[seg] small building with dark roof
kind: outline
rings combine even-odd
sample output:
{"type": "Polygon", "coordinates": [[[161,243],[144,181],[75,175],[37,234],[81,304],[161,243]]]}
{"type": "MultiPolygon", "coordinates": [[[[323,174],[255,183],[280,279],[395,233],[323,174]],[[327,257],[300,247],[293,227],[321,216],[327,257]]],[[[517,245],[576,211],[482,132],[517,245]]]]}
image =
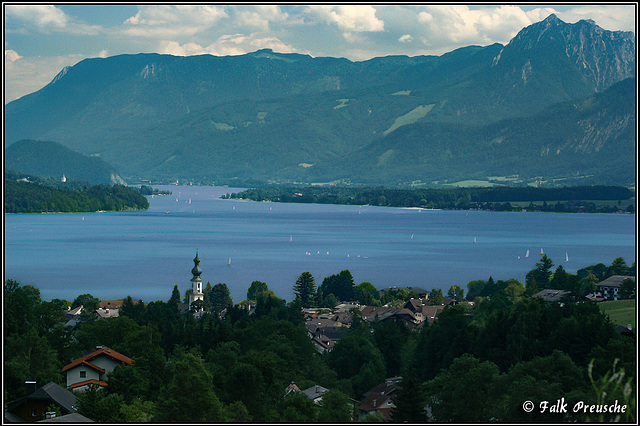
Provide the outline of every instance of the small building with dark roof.
{"type": "Polygon", "coordinates": [[[17,400],[8,403],[5,408],[4,422],[34,422],[45,420],[50,406],[54,405],[59,407],[62,415],[74,414],[77,412],[76,403],[76,396],[70,391],[53,382],[50,382],[40,388],[36,388],[37,385],[35,381],[27,381],[25,384],[25,396],[17,400]]]}
{"type": "Polygon", "coordinates": [[[568,291],[552,289],[544,289],[533,295],[533,297],[538,297],[546,301],[551,302],[558,302],[564,298],[564,297],[571,296],[572,292],[568,291]]]}

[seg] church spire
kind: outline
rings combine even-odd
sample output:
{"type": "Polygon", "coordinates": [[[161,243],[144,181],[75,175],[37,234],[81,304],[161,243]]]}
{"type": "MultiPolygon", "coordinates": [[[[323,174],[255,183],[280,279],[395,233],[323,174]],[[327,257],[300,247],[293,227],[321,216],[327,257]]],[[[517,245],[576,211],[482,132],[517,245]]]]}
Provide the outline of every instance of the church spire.
{"type": "Polygon", "coordinates": [[[202,270],[199,266],[200,260],[198,256],[198,248],[196,252],[196,256],[193,260],[195,265],[191,272],[192,272],[193,276],[193,279],[199,279],[201,274],[202,274],[202,270]]]}
{"type": "Polygon", "coordinates": [[[193,277],[191,280],[192,290],[190,295],[189,293],[189,307],[194,302],[198,300],[204,301],[204,297],[202,284],[202,280],[200,276],[203,272],[201,268],[199,267],[200,261],[198,254],[198,250],[196,250],[196,255],[194,259],[194,266],[192,270],[193,277]]]}

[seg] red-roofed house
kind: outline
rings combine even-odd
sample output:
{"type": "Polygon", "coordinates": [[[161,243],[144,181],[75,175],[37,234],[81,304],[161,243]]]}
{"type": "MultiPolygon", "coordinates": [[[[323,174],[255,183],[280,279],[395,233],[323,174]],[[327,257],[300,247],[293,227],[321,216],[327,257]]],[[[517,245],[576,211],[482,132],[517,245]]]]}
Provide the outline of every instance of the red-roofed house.
{"type": "Polygon", "coordinates": [[[133,364],[133,360],[105,346],[98,346],[95,350],[84,356],[73,361],[62,369],[62,373],[66,373],[67,383],[67,387],[74,390],[84,391],[89,384],[97,384],[101,386],[107,386],[107,375],[117,366],[123,364],[133,364]]]}

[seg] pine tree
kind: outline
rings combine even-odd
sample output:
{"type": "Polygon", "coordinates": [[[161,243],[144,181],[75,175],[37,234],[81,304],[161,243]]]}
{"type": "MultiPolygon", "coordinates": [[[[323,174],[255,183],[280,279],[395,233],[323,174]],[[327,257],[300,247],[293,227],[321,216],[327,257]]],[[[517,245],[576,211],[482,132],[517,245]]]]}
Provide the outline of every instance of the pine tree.
{"type": "Polygon", "coordinates": [[[407,373],[398,387],[394,401],[395,408],[393,409],[392,418],[394,423],[400,422],[413,423],[425,423],[427,420],[425,408],[426,400],[422,388],[422,384],[415,373],[413,367],[410,367],[407,373]]]}
{"type": "Polygon", "coordinates": [[[315,283],[313,276],[308,272],[303,272],[297,280],[293,288],[296,297],[300,299],[302,306],[306,308],[311,306],[313,301],[314,296],[316,292],[315,283]]]}

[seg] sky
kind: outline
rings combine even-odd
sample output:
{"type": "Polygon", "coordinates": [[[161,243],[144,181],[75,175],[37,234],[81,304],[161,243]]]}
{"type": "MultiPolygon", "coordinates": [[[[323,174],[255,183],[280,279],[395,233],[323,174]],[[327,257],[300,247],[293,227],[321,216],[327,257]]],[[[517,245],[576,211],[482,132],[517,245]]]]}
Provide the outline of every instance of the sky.
{"type": "Polygon", "coordinates": [[[310,3],[306,4],[260,3],[227,5],[215,3],[170,4],[100,3],[72,4],[23,3],[3,2],[3,12],[5,61],[3,67],[5,104],[44,87],[66,66],[72,66],[83,59],[140,53],[157,53],[183,56],[205,54],[220,56],[245,54],[268,47],[276,52],[306,54],[316,57],[343,57],[353,61],[363,61],[376,57],[392,55],[440,55],[460,47],[475,45],[485,46],[495,43],[507,44],[522,28],[544,19],[553,13],[564,22],[574,23],[582,19],[590,19],[605,30],[635,31],[637,12],[635,3],[600,4],[588,3],[539,4],[515,3],[509,5],[444,3],[437,5],[423,3],[355,4],[310,3]]]}

